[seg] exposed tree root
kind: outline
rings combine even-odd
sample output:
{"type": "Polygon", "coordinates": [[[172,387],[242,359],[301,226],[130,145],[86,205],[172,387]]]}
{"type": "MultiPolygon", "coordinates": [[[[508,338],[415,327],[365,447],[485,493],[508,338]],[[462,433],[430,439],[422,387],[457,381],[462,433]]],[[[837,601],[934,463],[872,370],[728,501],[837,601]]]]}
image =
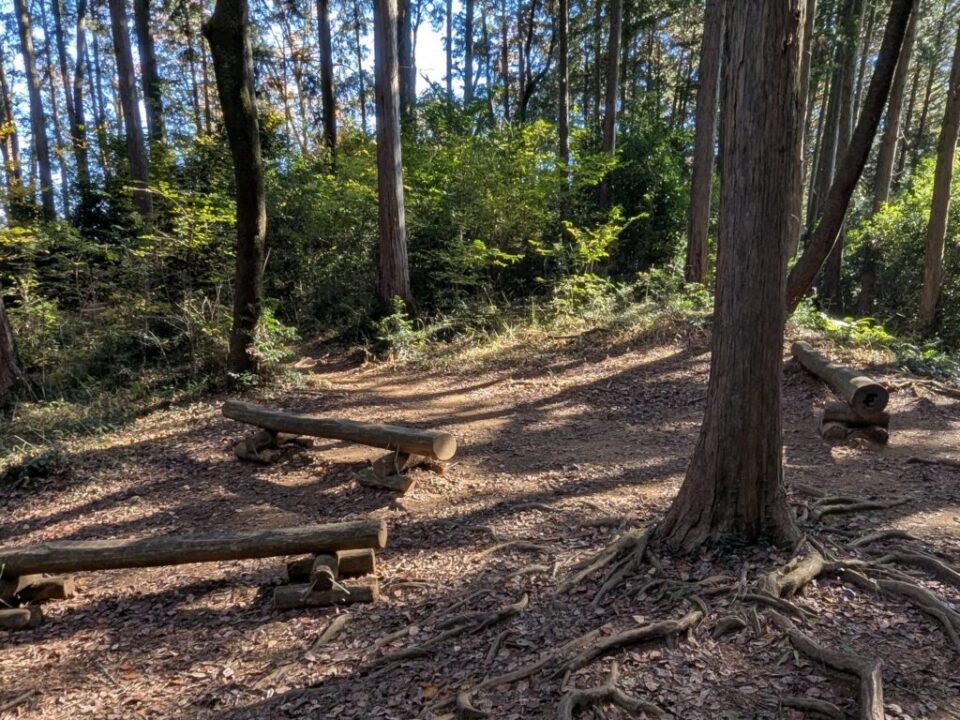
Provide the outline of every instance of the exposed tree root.
{"type": "Polygon", "coordinates": [[[619,676],[618,667],[614,663],[606,680],[602,685],[587,689],[572,689],[566,692],[559,706],[557,715],[559,720],[574,720],[576,709],[602,703],[612,703],[630,712],[642,712],[649,716],[659,718],[665,718],[669,717],[664,711],[657,706],[630,695],[617,688],[616,684],[619,676]]]}
{"type": "Polygon", "coordinates": [[[784,696],[777,701],[780,706],[814,713],[837,720],[845,720],[846,714],[838,707],[832,703],[820,699],[798,696],[784,696]]]}
{"type": "Polygon", "coordinates": [[[807,584],[820,575],[824,568],[824,558],[820,551],[816,549],[805,555],[793,559],[781,569],[770,573],[765,577],[762,584],[764,589],[775,597],[792,597],[807,584]]]}
{"type": "Polygon", "coordinates": [[[474,557],[475,560],[483,558],[500,551],[509,549],[544,554],[550,554],[550,549],[545,545],[528,541],[518,540],[513,540],[497,544],[478,553],[474,557]]]}
{"type": "Polygon", "coordinates": [[[348,613],[344,613],[335,617],[323,632],[311,646],[310,651],[313,652],[329,642],[336,638],[349,621],[354,617],[348,613]]]}
{"type": "Polygon", "coordinates": [[[775,611],[768,611],[768,615],[777,627],[787,635],[792,645],[800,652],[816,662],[840,672],[852,675],[858,678],[860,687],[859,694],[860,720],[885,720],[883,697],[881,666],[877,660],[867,660],[823,647],[796,627],[789,619],[775,611]]]}
{"type": "Polygon", "coordinates": [[[565,663],[564,668],[567,672],[574,672],[601,656],[615,649],[623,647],[659,641],[674,641],[678,635],[696,627],[703,618],[703,613],[699,610],[692,610],[678,620],[669,620],[652,623],[630,630],[606,637],[598,641],[588,648],[565,663]]]}
{"type": "Polygon", "coordinates": [[[960,572],[935,557],[922,553],[910,551],[888,553],[876,561],[881,564],[897,563],[911,565],[925,570],[939,579],[960,589],[960,572]]]}
{"type": "Polygon", "coordinates": [[[556,591],[557,595],[565,594],[591,574],[613,563],[618,563],[607,577],[597,596],[601,597],[642,560],[648,542],[656,526],[652,525],[644,531],[629,531],[595,555],[584,559],[572,566],[570,575],[560,585],[556,591]]]}
{"type": "Polygon", "coordinates": [[[914,536],[905,531],[894,529],[888,529],[867,534],[857,538],[847,543],[847,547],[852,548],[859,548],[864,547],[873,543],[888,539],[904,539],[913,541],[917,540],[914,536]]]}
{"type": "Polygon", "coordinates": [[[489,713],[478,709],[473,706],[471,700],[471,692],[462,691],[456,694],[456,714],[459,720],[477,720],[490,717],[489,713]]]}
{"type": "Polygon", "coordinates": [[[748,592],[741,597],[742,601],[765,606],[792,615],[805,622],[815,615],[813,613],[798,606],[784,599],[768,595],[762,592],[748,592]]]}
{"type": "Polygon", "coordinates": [[[908,464],[917,464],[950,467],[956,469],[960,469],[960,460],[945,458],[931,458],[911,457],[904,461],[908,464]]]}
{"type": "Polygon", "coordinates": [[[810,510],[809,522],[817,523],[827,516],[840,513],[848,514],[876,510],[888,509],[902,505],[908,502],[908,498],[899,498],[887,501],[862,501],[850,502],[851,498],[835,498],[836,502],[829,503],[825,501],[810,510]]]}
{"type": "Polygon", "coordinates": [[[711,636],[717,639],[727,634],[738,632],[746,628],[747,624],[746,620],[738,615],[728,615],[719,619],[714,626],[711,636]]]}
{"type": "Polygon", "coordinates": [[[540,564],[532,564],[520,568],[511,572],[504,576],[503,580],[510,580],[514,578],[532,574],[549,574],[553,572],[554,567],[540,564]]]}

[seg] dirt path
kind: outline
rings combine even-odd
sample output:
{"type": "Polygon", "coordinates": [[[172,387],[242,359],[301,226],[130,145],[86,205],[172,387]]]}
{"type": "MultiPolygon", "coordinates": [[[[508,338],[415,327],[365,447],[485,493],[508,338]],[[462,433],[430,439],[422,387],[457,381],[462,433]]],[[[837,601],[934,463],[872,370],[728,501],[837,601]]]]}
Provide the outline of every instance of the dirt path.
{"type": "MultiPolygon", "coordinates": [[[[36,631],[0,636],[0,704],[36,690],[10,717],[51,718],[265,718],[288,717],[373,718],[454,717],[452,706],[438,707],[453,691],[529,663],[541,651],[598,627],[603,636],[645,621],[680,617],[689,601],[642,590],[653,572],[643,568],[596,608],[591,606],[599,578],[559,598],[554,594],[566,566],[615,538],[626,527],[648,525],[662,515],[681,480],[697,434],[709,368],[705,347],[641,346],[627,341],[595,348],[578,341],[549,353],[524,353],[483,369],[441,374],[377,367],[327,370],[326,389],[271,398],[274,405],[371,421],[392,421],[450,430],[461,438],[462,455],[442,476],[423,473],[415,489],[402,499],[357,486],[351,477],[376,451],[321,441],[310,450],[288,451],[281,462],[266,468],[239,463],[230,449],[243,430],[218,416],[219,400],[174,408],[138,420],[124,431],[71,449],[53,476],[18,489],[0,489],[0,542],[6,544],[333,521],[362,517],[386,517],[392,537],[381,557],[382,603],[348,609],[352,619],[332,643],[310,650],[335,613],[327,610],[276,612],[270,605],[270,587],[282,578],[281,558],[81,575],[77,598],[45,606],[47,622],[36,631]],[[376,674],[377,657],[435,636],[443,619],[457,613],[498,609],[526,596],[529,609],[480,632],[463,635],[376,674]],[[510,548],[480,556],[483,550],[514,538],[542,545],[541,552],[510,548]]],[[[785,375],[786,479],[835,494],[880,498],[906,496],[909,503],[889,510],[828,520],[829,528],[858,532],[889,526],[910,531],[928,547],[960,558],[960,470],[905,463],[907,457],[960,457],[960,401],[903,391],[892,396],[892,441],[884,451],[865,446],[830,447],[817,438],[815,413],[830,396],[824,387],[790,364],[785,375]]],[[[617,652],[622,688],[685,719],[806,717],[777,705],[780,695],[820,696],[851,712],[855,705],[854,686],[794,656],[779,634],[748,629],[718,642],[704,632],[676,647],[637,647],[617,652]]],[[[822,580],[797,601],[819,615],[809,630],[824,643],[883,660],[888,718],[960,718],[960,654],[928,619],[907,604],[822,580]]],[[[539,673],[477,694],[473,702],[500,720],[555,717],[563,678],[539,673]]],[[[721,562],[709,556],[664,562],[664,574],[684,580],[761,571],[788,556],[732,549],[721,562]]],[[[581,688],[599,683],[612,662],[610,657],[596,660],[566,682],[581,688]]],[[[926,577],[923,584],[960,606],[960,591],[926,577]]],[[[722,614],[731,600],[717,598],[710,611],[722,614]]]]}

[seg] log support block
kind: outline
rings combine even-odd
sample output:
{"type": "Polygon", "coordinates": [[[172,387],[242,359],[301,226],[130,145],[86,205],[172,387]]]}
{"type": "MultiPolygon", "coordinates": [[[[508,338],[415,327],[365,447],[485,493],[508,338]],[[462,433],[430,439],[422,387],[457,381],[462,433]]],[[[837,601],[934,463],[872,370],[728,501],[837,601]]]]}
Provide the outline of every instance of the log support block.
{"type": "Polygon", "coordinates": [[[6,609],[0,609],[0,629],[10,630],[12,631],[36,628],[42,621],[42,614],[40,608],[36,606],[29,606],[20,608],[6,609]]]}
{"type": "MultiPolygon", "coordinates": [[[[376,572],[376,564],[375,551],[371,549],[337,551],[336,553],[337,569],[337,578],[352,578],[370,574],[376,572]]],[[[286,567],[288,580],[292,583],[306,583],[310,581],[317,555],[307,555],[287,560],[286,567]]]]}
{"type": "Polygon", "coordinates": [[[376,578],[369,578],[342,584],[328,590],[314,590],[310,583],[279,586],[274,590],[274,604],[276,608],[281,610],[301,608],[324,607],[357,603],[367,603],[374,602],[379,599],[379,586],[376,578]]]}
{"type": "Polygon", "coordinates": [[[384,477],[380,477],[372,468],[365,468],[356,474],[356,481],[362,486],[376,489],[393,491],[403,494],[409,491],[415,485],[416,479],[410,475],[406,474],[391,475],[384,477]]]}

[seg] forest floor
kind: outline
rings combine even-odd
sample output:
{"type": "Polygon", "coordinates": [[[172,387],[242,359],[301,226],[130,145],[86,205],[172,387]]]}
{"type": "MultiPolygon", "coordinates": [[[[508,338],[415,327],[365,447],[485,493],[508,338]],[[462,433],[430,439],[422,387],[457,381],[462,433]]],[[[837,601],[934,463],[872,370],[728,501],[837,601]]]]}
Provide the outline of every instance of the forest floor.
{"type": "MultiPolygon", "coordinates": [[[[642,528],[662,518],[681,481],[698,433],[709,368],[706,339],[697,333],[669,339],[589,333],[522,345],[441,369],[320,359],[307,388],[260,396],[270,405],[367,421],[404,423],[456,432],[462,452],[442,475],[423,471],[406,497],[361,487],[352,478],[378,451],[322,440],[309,449],[289,449],[273,466],[250,465],[234,459],[231,446],[248,431],[218,414],[223,397],[174,406],[140,418],[118,431],[65,444],[50,476],[0,489],[0,544],[253,528],[385,517],[391,536],[379,559],[382,602],[366,606],[277,612],[271,605],[271,589],[283,579],[283,558],[82,574],[75,598],[45,605],[46,622],[36,630],[0,636],[0,706],[21,699],[0,716],[39,718],[359,718],[472,717],[454,707],[455,692],[536,661],[540,653],[597,628],[601,637],[648,622],[679,618],[694,607],[684,592],[662,592],[715,575],[756,577],[788,560],[789,553],[731,548],[722,556],[660,557],[662,571],[642,565],[595,605],[602,571],[561,595],[556,592],[575,562],[605,546],[628,528],[642,528]],[[435,638],[452,615],[501,609],[527,596],[528,607],[392,664],[382,656],[435,638]],[[330,643],[315,644],[334,617],[347,612],[351,619],[330,643]],[[665,577],[677,582],[651,588],[650,580],[665,577]]],[[[708,629],[739,602],[729,594],[705,596],[711,613],[697,631],[675,643],[619,648],[565,678],[551,667],[473,694],[471,703],[494,719],[554,718],[566,688],[599,685],[615,660],[622,689],[685,720],[816,717],[781,706],[782,696],[823,698],[856,718],[856,685],[795,653],[781,633],[763,620],[717,640],[708,629]]],[[[817,412],[831,396],[826,387],[788,360],[784,386],[785,476],[790,487],[872,499],[906,498],[906,503],[890,509],[828,517],[814,530],[824,542],[840,543],[872,530],[899,527],[917,538],[905,544],[960,558],[960,469],[906,462],[910,457],[946,458],[960,455],[960,403],[880,368],[874,374],[899,388],[893,395],[890,445],[828,445],[817,436],[817,412]]],[[[873,594],[823,576],[794,601],[812,613],[804,629],[824,645],[882,661],[887,718],[960,718],[960,654],[935,621],[896,597],[873,594]]],[[[918,573],[917,581],[960,610],[960,590],[918,573]]],[[[608,706],[581,709],[579,718],[642,717],[608,706]]]]}

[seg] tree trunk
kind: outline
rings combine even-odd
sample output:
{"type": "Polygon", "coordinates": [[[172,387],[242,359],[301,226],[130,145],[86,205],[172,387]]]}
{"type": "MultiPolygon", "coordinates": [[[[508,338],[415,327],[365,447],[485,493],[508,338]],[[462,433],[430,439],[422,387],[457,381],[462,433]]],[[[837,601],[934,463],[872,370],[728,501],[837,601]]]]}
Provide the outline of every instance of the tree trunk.
{"type": "Polygon", "coordinates": [[[140,62],[141,77],[149,138],[152,144],[162,142],[164,137],[164,124],[161,87],[158,74],[151,23],[150,8],[150,0],[134,0],[134,18],[140,62]]]}
{"type": "Polygon", "coordinates": [[[915,0],[893,0],[882,43],[858,123],[838,171],[823,204],[824,210],[805,250],[791,271],[787,282],[787,312],[792,313],[808,290],[821,266],[831,251],[842,228],[851,197],[864,168],[885,106],[900,50],[915,0]]]}
{"type": "Polygon", "coordinates": [[[875,2],[869,2],[869,12],[865,29],[862,35],[862,41],[860,49],[860,60],[857,73],[856,86],[854,94],[854,117],[858,117],[861,109],[867,67],[872,56],[873,39],[879,3],[875,2]]]}
{"type": "Polygon", "coordinates": [[[365,136],[368,132],[367,118],[366,111],[366,87],[362,56],[361,27],[361,14],[359,0],[354,0],[353,11],[354,9],[354,50],[357,63],[358,80],[359,80],[358,100],[360,108],[361,120],[361,127],[365,136]]]}
{"type": "Polygon", "coordinates": [[[602,140],[602,150],[606,153],[613,155],[616,149],[616,122],[620,67],[620,54],[623,12],[623,0],[611,0],[610,7],[610,32],[607,50],[607,69],[604,122],[602,140]]]}
{"type": "Polygon", "coordinates": [[[446,83],[446,91],[448,99],[453,99],[453,48],[452,44],[453,36],[453,21],[452,0],[446,0],[445,15],[446,30],[445,41],[446,73],[445,77],[446,83]]]}
{"type": "Polygon", "coordinates": [[[263,273],[267,224],[264,177],[254,85],[254,67],[249,31],[249,12],[246,0],[217,0],[214,12],[202,28],[211,50],[220,104],[233,160],[236,183],[237,246],[233,310],[234,314],[228,361],[230,370],[235,373],[248,373],[257,371],[257,360],[252,351],[255,332],[261,314],[263,273]]]}
{"type": "Polygon", "coordinates": [[[150,195],[146,187],[149,178],[148,163],[141,124],[134,66],[129,39],[127,17],[124,0],[109,0],[109,6],[118,80],[118,91],[124,125],[130,177],[135,187],[133,193],[134,202],[140,214],[145,218],[150,215],[152,203],[150,195]]]}
{"type": "Polygon", "coordinates": [[[6,313],[2,297],[0,295],[0,409],[8,407],[16,390],[22,381],[22,376],[20,371],[13,333],[6,313]]]}
{"type": "MultiPolygon", "coordinates": [[[[91,188],[85,112],[84,107],[84,75],[86,71],[86,22],[87,0],[78,0],[77,7],[76,40],[75,39],[76,58],[72,83],[73,105],[74,110],[71,120],[71,133],[77,167],[77,179],[79,192],[82,204],[88,202],[91,188]]],[[[59,0],[53,1],[59,4],[59,0]]]]}
{"type": "Polygon", "coordinates": [[[938,60],[942,55],[946,29],[946,22],[949,10],[950,0],[944,0],[943,6],[932,48],[932,53],[934,60],[930,65],[927,81],[915,138],[911,160],[912,167],[916,167],[920,160],[924,147],[923,139],[925,134],[927,121],[931,104],[931,98],[939,64],[938,60]]]}
{"type": "Polygon", "coordinates": [[[566,173],[569,167],[570,161],[569,130],[569,49],[568,45],[569,33],[569,0],[559,0],[558,4],[559,64],[559,92],[558,123],[559,149],[558,153],[562,171],[566,173]]]}
{"type": "Polygon", "coordinates": [[[375,0],[374,12],[375,86],[379,213],[378,296],[385,312],[391,312],[394,297],[399,297],[409,309],[414,301],[409,287],[401,147],[398,82],[397,29],[397,0],[375,0]]]}
{"type": "Polygon", "coordinates": [[[938,144],[932,203],[926,238],[923,285],[919,311],[919,323],[922,330],[931,331],[934,325],[942,278],[944,249],[958,136],[960,129],[960,30],[958,30],[949,83],[945,112],[938,144]]]}
{"type": "Polygon", "coordinates": [[[415,119],[416,104],[416,67],[413,42],[412,0],[397,0],[398,23],[397,28],[397,47],[399,68],[398,73],[401,121],[404,127],[415,119]]]}
{"type": "Polygon", "coordinates": [[[9,213],[8,224],[29,221],[33,208],[26,195],[26,191],[23,185],[19,141],[14,115],[12,96],[6,73],[6,57],[1,43],[0,45],[0,150],[2,154],[7,193],[7,209],[9,213]]]}
{"type": "Polygon", "coordinates": [[[814,32],[817,9],[817,0],[805,0],[805,20],[800,69],[801,115],[804,119],[801,132],[799,153],[801,160],[798,170],[800,176],[795,180],[797,190],[794,201],[794,209],[792,213],[792,220],[794,227],[791,240],[787,250],[788,261],[795,256],[799,248],[803,225],[803,190],[805,186],[807,174],[807,165],[806,161],[813,106],[815,103],[818,87],[811,88],[811,78],[814,50],[814,32]]]}
{"type": "Polygon", "coordinates": [[[329,0],[317,0],[318,32],[319,38],[321,82],[322,118],[323,123],[324,141],[331,154],[332,167],[336,168],[337,127],[336,116],[337,111],[335,98],[332,45],[329,4],[329,0]]]}
{"type": "MultiPolygon", "coordinates": [[[[842,23],[842,34],[839,57],[839,77],[840,81],[838,129],[837,133],[836,158],[842,158],[846,152],[850,143],[854,121],[853,113],[857,48],[864,0],[849,0],[845,5],[842,23]]],[[[821,281],[821,295],[829,306],[836,308],[841,306],[841,283],[844,234],[842,228],[823,269],[821,281]]]]}
{"type": "Polygon", "coordinates": [[[750,543],[767,540],[785,545],[799,536],[784,490],[782,471],[781,382],[786,254],[795,225],[791,221],[799,177],[802,114],[800,68],[805,2],[772,3],[767,0],[742,0],[727,7],[721,126],[722,171],[716,293],[710,379],[700,436],[682,487],[658,532],[670,545],[687,550],[732,536],[750,543]]]}
{"type": "Polygon", "coordinates": [[[873,211],[876,212],[888,199],[892,182],[894,163],[900,138],[901,120],[904,96],[916,33],[919,12],[912,12],[906,35],[897,65],[890,93],[885,125],[877,157],[877,166],[873,191],[873,211]]]}
{"type": "Polygon", "coordinates": [[[464,91],[464,103],[468,104],[472,102],[474,95],[474,16],[475,12],[474,5],[474,0],[465,0],[464,5],[465,18],[464,41],[465,45],[464,54],[464,67],[463,71],[464,91]]]}
{"type": "Polygon", "coordinates": [[[723,33],[724,11],[724,0],[707,0],[704,18],[704,27],[698,75],[699,85],[695,114],[695,130],[688,224],[688,241],[685,273],[687,282],[705,284],[707,279],[709,251],[708,240],[710,218],[714,157],[723,33]]]}
{"type": "MultiPolygon", "coordinates": [[[[52,134],[54,155],[57,161],[59,173],[59,187],[61,199],[61,208],[63,215],[69,217],[70,213],[70,194],[71,184],[69,178],[69,171],[66,156],[66,145],[64,138],[58,90],[58,75],[52,55],[53,45],[49,39],[56,34],[50,29],[45,2],[39,3],[41,25],[45,38],[43,45],[43,55],[52,124],[52,134]]],[[[65,103],[69,93],[69,87],[61,83],[65,103]]]]}
{"type": "Polygon", "coordinates": [[[14,10],[17,20],[21,44],[21,51],[29,97],[31,131],[34,151],[39,173],[42,214],[45,221],[51,221],[56,218],[50,157],[46,128],[47,123],[41,95],[40,79],[37,71],[31,26],[31,20],[24,0],[14,0],[14,10]]]}
{"type": "Polygon", "coordinates": [[[509,122],[510,118],[510,78],[509,55],[509,17],[507,13],[507,9],[506,0],[501,0],[500,9],[501,18],[500,35],[500,67],[503,85],[503,95],[502,99],[504,120],[509,122]]]}

